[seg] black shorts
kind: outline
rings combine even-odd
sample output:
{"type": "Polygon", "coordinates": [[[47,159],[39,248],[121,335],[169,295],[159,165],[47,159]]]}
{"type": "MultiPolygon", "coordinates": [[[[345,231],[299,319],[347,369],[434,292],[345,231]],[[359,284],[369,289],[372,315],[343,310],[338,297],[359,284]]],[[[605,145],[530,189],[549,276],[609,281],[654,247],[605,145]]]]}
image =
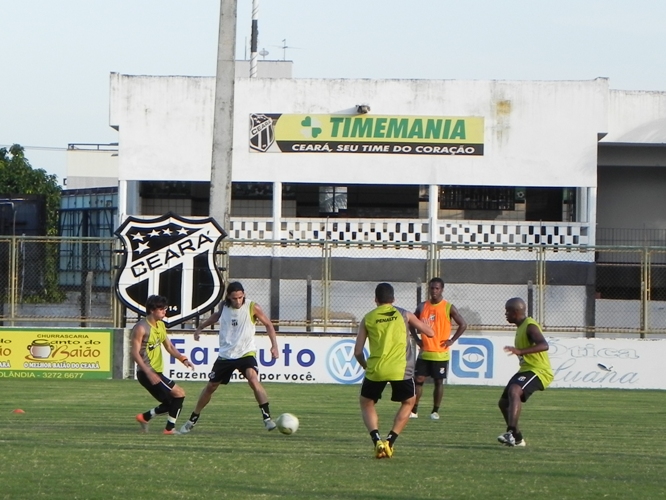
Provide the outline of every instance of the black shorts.
{"type": "Polygon", "coordinates": [[[162,403],[167,403],[172,399],[171,390],[176,384],[175,382],[161,373],[158,373],[161,379],[160,383],[152,385],[146,374],[142,370],[137,370],[137,379],[142,386],[158,401],[162,403]]]}
{"type": "Polygon", "coordinates": [[[391,383],[392,393],[391,401],[402,402],[416,396],[414,379],[412,379],[393,381],[384,381],[380,382],[374,381],[364,378],[361,389],[361,396],[372,400],[376,403],[380,399],[387,383],[391,383]]]}
{"type": "Polygon", "coordinates": [[[519,385],[522,390],[521,402],[526,402],[533,393],[537,391],[543,391],[544,387],[538,376],[533,371],[517,372],[510,380],[506,386],[502,394],[501,399],[508,399],[508,388],[512,385],[519,385]]]}
{"type": "Polygon", "coordinates": [[[208,376],[210,382],[217,383],[224,385],[228,384],[234,371],[237,370],[244,376],[247,369],[254,369],[258,374],[258,366],[256,358],[253,356],[245,356],[245,357],[234,359],[226,359],[218,358],[214,364],[212,370],[208,376]]]}
{"type": "Polygon", "coordinates": [[[448,369],[449,361],[443,361],[425,360],[421,358],[417,358],[415,366],[415,377],[423,376],[426,377],[430,376],[434,379],[446,379],[448,375],[448,369]]]}

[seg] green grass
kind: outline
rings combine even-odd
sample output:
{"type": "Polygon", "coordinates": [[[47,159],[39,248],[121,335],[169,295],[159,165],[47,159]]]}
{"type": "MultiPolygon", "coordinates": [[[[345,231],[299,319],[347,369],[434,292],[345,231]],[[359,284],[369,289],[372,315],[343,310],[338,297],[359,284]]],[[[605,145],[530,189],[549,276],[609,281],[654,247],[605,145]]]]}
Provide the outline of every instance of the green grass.
{"type": "MultiPolygon", "coordinates": [[[[552,389],[537,394],[523,407],[522,429],[528,444],[525,449],[499,446],[495,437],[505,429],[496,403],[502,388],[448,386],[439,422],[428,420],[431,386],[427,386],[420,420],[411,420],[397,442],[392,460],[374,460],[371,441],[361,421],[357,398],[359,386],[266,384],[274,417],[286,411],[298,415],[302,426],[293,437],[265,431],[255,402],[246,383],[221,387],[205,410],[197,429],[187,436],[162,436],[164,420],[152,421],[150,434],[140,434],[133,416],[153,406],[152,398],[134,381],[56,380],[4,380],[0,380],[0,499],[305,499],[467,499],[664,498],[666,487],[666,448],[662,430],[666,419],[666,391],[642,391],[552,389]],[[25,409],[25,415],[11,412],[15,408],[25,409]]],[[[397,404],[384,399],[378,403],[382,436],[388,432],[397,404]]],[[[188,393],[180,423],[188,416],[204,383],[182,383],[188,393]]]]}

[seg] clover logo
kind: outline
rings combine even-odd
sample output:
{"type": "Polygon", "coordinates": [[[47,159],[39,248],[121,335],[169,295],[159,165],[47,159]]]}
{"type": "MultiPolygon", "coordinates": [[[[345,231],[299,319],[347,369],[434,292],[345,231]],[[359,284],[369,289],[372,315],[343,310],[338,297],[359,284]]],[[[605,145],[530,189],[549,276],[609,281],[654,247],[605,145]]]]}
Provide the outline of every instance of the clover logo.
{"type": "Polygon", "coordinates": [[[301,124],[304,128],[301,129],[301,134],[306,138],[317,138],[322,132],[321,124],[318,120],[314,119],[307,115],[301,122],[301,124]]]}

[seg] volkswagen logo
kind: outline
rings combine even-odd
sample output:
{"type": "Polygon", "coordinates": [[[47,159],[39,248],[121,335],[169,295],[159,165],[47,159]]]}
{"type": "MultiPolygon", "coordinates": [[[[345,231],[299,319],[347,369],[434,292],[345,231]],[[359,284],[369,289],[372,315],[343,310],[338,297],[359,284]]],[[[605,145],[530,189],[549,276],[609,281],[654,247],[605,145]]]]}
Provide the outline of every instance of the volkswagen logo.
{"type": "MultiPolygon", "coordinates": [[[[328,372],[337,382],[345,384],[351,384],[356,383],[362,380],[364,376],[364,370],[355,358],[354,353],[355,340],[346,339],[339,341],[332,345],[327,354],[326,361],[326,365],[328,372]]],[[[367,359],[368,354],[366,349],[363,349],[367,359]]]]}

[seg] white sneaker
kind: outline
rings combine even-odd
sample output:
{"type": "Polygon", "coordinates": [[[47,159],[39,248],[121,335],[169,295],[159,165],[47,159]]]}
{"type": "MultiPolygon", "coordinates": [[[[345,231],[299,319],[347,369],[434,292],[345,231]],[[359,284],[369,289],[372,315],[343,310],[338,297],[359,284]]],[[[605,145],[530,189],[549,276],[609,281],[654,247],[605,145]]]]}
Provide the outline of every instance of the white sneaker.
{"type": "Polygon", "coordinates": [[[511,447],[516,446],[516,442],[512,432],[507,432],[503,434],[502,434],[497,438],[498,442],[511,447]]]}
{"type": "Polygon", "coordinates": [[[525,439],[520,440],[522,441],[516,441],[514,446],[517,447],[524,447],[526,446],[526,442],[525,439]]]}
{"type": "Polygon", "coordinates": [[[190,432],[193,428],[195,424],[188,420],[183,425],[180,429],[179,432],[181,434],[186,434],[190,432]]]}
{"type": "Polygon", "coordinates": [[[418,418],[418,414],[413,412],[411,412],[409,418],[412,419],[416,419],[418,418]]]}
{"type": "Polygon", "coordinates": [[[271,419],[269,418],[265,419],[264,418],[264,422],[265,428],[269,431],[270,431],[274,430],[277,426],[275,422],[271,419]]]}
{"type": "Polygon", "coordinates": [[[440,418],[439,414],[436,412],[432,412],[430,416],[430,419],[433,420],[439,420],[440,418]]]}

